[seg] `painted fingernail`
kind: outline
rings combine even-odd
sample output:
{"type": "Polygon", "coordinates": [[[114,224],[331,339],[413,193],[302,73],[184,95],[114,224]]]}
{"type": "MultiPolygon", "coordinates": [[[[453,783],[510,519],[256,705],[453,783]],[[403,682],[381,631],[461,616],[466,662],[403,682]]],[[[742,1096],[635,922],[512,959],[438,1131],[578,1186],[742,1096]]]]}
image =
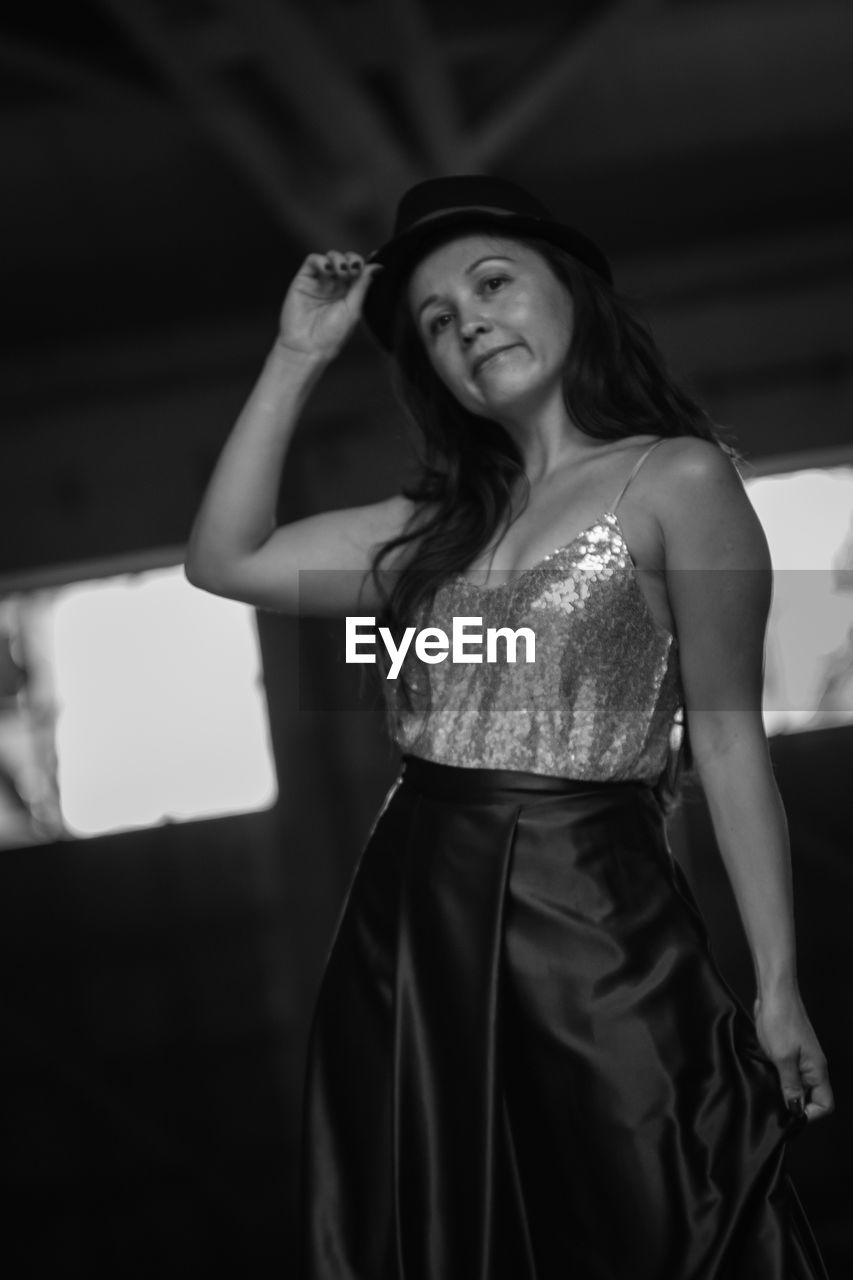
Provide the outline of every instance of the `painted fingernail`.
{"type": "Polygon", "coordinates": [[[796,1115],[801,1117],[804,1113],[804,1102],[802,1097],[796,1096],[790,1098],[788,1103],[789,1109],[796,1115]]]}

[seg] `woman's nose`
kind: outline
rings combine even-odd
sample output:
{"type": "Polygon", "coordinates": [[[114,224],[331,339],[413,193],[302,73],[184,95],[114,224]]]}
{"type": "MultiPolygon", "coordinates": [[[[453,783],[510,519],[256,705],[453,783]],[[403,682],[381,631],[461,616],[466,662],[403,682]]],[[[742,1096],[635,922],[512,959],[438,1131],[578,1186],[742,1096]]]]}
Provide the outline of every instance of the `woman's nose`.
{"type": "Polygon", "coordinates": [[[489,330],[489,322],[482,316],[478,315],[467,318],[463,318],[460,324],[459,334],[465,342],[472,342],[477,336],[489,330]]]}

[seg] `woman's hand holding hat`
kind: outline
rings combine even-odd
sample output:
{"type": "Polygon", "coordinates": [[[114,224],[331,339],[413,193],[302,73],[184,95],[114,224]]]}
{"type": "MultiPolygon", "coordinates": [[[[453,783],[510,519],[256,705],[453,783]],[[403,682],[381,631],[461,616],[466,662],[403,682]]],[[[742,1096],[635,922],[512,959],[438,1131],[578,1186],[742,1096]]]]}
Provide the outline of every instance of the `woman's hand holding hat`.
{"type": "Polygon", "coordinates": [[[332,250],[326,253],[312,253],[307,256],[289,288],[282,307],[277,345],[297,354],[327,360],[335,358],[359,320],[365,295],[374,275],[383,269],[380,264],[366,265],[363,257],[357,253],[332,250]]]}

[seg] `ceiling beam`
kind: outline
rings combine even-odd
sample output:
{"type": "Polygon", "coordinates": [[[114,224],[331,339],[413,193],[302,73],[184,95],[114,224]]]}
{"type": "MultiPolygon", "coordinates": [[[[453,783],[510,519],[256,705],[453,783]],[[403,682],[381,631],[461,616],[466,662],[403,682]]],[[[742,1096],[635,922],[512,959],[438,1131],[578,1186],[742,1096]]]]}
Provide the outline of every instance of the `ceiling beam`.
{"type": "Polygon", "coordinates": [[[304,177],[289,166],[281,141],[261,122],[255,109],[243,101],[233,84],[210,68],[195,50],[191,33],[184,32],[164,18],[158,6],[149,0],[97,0],[101,6],[198,119],[199,123],[251,182],[253,188],[282,227],[304,245],[330,245],[347,243],[348,233],[345,223],[336,217],[330,201],[307,197],[304,177]]]}
{"type": "Polygon", "coordinates": [[[265,69],[270,86],[298,112],[305,128],[315,135],[349,181],[350,191],[360,189],[368,211],[383,229],[389,206],[404,188],[422,176],[416,163],[395,136],[387,119],[343,59],[339,58],[322,35],[288,0],[218,0],[221,6],[243,30],[255,33],[255,62],[265,69]]]}
{"type": "MultiPolygon", "coordinates": [[[[316,11],[322,15],[326,48],[333,47],[344,57],[350,73],[359,75],[393,70],[399,62],[399,46],[389,38],[388,11],[394,12],[398,7],[396,0],[361,0],[357,3],[331,5],[330,0],[318,0],[316,11]]],[[[438,42],[442,59],[451,69],[464,71],[475,65],[528,53],[533,56],[542,41],[542,28],[527,17],[504,19],[490,15],[488,25],[473,22],[467,29],[460,26],[438,32],[439,22],[430,15],[430,0],[420,0],[421,8],[428,14],[432,40],[438,42]]],[[[210,49],[225,61],[233,61],[234,51],[227,43],[217,42],[213,32],[210,38],[210,49]]]]}
{"type": "MultiPolygon", "coordinates": [[[[499,107],[483,125],[470,134],[461,160],[467,169],[486,170],[495,166],[506,152],[529,135],[543,119],[551,115],[557,105],[564,104],[568,91],[580,83],[595,63],[599,63],[602,74],[606,75],[606,54],[633,35],[645,22],[649,13],[660,9],[662,0],[614,0],[602,16],[590,21],[578,33],[573,35],[542,70],[535,73],[521,91],[504,106],[499,107]]],[[[567,148],[571,147],[571,132],[567,129],[567,148]]]]}
{"type": "Polygon", "coordinates": [[[424,0],[375,0],[381,24],[387,32],[386,45],[393,50],[393,64],[400,90],[410,106],[413,122],[419,133],[432,172],[449,174],[455,171],[460,163],[463,142],[456,96],[451,82],[448,53],[437,39],[427,14],[424,0]]]}

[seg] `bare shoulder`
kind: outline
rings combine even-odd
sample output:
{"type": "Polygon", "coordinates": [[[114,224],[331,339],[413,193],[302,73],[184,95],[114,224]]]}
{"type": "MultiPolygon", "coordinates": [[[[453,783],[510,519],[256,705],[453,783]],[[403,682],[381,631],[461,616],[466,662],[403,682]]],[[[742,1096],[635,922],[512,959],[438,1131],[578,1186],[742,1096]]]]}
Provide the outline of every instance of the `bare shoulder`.
{"type": "Polygon", "coordinates": [[[651,492],[657,519],[663,534],[667,568],[727,567],[758,568],[769,567],[769,557],[765,536],[736,466],[726,452],[713,442],[693,437],[666,439],[655,453],[654,483],[651,492]]]}
{"type": "Polygon", "coordinates": [[[695,489],[721,485],[733,482],[742,487],[738,471],[724,450],[711,441],[691,436],[679,436],[663,439],[659,448],[655,450],[654,461],[662,479],[684,483],[695,489]]]}

